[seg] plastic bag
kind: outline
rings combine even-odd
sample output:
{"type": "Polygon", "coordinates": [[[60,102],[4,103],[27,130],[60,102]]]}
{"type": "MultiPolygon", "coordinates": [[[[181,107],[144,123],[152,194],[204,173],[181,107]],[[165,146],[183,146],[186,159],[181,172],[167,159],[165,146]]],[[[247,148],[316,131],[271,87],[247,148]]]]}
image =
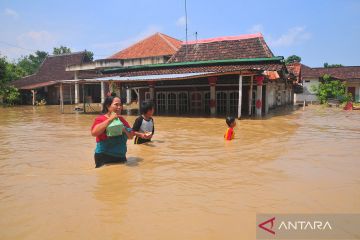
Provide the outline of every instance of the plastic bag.
{"type": "Polygon", "coordinates": [[[124,127],[124,126],[120,119],[118,118],[116,118],[107,126],[106,131],[106,135],[109,137],[119,136],[122,135],[122,131],[124,127]]]}

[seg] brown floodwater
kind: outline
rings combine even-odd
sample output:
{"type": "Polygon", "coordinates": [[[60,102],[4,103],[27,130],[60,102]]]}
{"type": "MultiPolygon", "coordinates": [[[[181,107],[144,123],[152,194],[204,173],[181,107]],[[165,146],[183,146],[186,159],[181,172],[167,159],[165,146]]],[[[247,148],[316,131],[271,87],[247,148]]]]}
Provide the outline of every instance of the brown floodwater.
{"type": "MultiPolygon", "coordinates": [[[[188,239],[255,239],[255,213],[360,213],[360,111],[347,112],[337,109],[310,106],[304,111],[281,111],[264,120],[240,120],[236,128],[236,139],[230,142],[223,141],[223,135],[226,127],[223,119],[178,117],[155,117],[156,132],[152,143],[148,145],[135,145],[128,141],[128,163],[124,165],[113,165],[94,170],[93,155],[96,140],[90,136],[89,130],[95,115],[69,114],[60,114],[57,106],[38,107],[0,108],[0,239],[188,239]]],[[[136,117],[126,116],[127,120],[132,123],[136,117]]]]}

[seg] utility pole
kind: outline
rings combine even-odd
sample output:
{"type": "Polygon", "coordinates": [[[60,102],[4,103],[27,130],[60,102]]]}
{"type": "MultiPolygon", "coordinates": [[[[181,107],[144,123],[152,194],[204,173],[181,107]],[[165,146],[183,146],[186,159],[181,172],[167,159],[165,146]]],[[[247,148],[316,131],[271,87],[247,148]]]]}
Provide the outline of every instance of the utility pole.
{"type": "Polygon", "coordinates": [[[183,0],[185,1],[185,25],[186,35],[186,39],[185,52],[186,50],[185,56],[185,60],[187,59],[187,55],[188,51],[187,47],[189,46],[187,46],[188,42],[188,32],[187,17],[187,0],[183,0]]]}

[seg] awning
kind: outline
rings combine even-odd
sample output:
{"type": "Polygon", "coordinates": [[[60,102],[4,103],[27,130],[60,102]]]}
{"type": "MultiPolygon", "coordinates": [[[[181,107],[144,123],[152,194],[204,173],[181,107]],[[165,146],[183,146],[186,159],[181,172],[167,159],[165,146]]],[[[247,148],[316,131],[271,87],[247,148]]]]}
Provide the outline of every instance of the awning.
{"type": "Polygon", "coordinates": [[[35,89],[43,87],[51,86],[56,84],[60,82],[54,81],[47,81],[49,82],[44,82],[38,83],[27,85],[20,87],[18,88],[21,89],[26,90],[35,89]]]}
{"type": "Polygon", "coordinates": [[[135,76],[130,76],[126,77],[116,76],[107,77],[90,79],[68,80],[62,81],[63,82],[68,82],[66,83],[73,82],[96,82],[109,81],[130,82],[141,82],[146,81],[167,80],[177,80],[193,78],[210,75],[217,74],[213,72],[199,72],[197,73],[192,73],[170,74],[153,75],[135,76]]]}
{"type": "Polygon", "coordinates": [[[213,72],[202,72],[198,73],[190,73],[172,74],[152,75],[138,76],[134,76],[122,77],[118,76],[110,77],[98,78],[99,80],[106,81],[112,80],[113,81],[140,81],[159,80],[176,80],[189,78],[193,78],[211,74],[213,74],[213,72]]]}

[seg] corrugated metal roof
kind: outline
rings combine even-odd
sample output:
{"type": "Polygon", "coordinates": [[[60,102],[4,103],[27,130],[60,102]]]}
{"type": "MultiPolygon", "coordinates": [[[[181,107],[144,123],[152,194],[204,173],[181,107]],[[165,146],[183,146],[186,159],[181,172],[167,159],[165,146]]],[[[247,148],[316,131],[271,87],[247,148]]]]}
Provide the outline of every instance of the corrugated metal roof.
{"type": "Polygon", "coordinates": [[[120,81],[135,81],[154,80],[174,79],[180,79],[184,78],[195,77],[210,74],[214,73],[212,72],[202,72],[198,73],[191,73],[171,74],[156,75],[136,76],[124,77],[116,76],[110,77],[98,78],[98,80],[109,81],[107,80],[120,81]]]}
{"type": "Polygon", "coordinates": [[[130,76],[126,77],[116,76],[107,77],[90,79],[69,80],[67,80],[61,81],[64,82],[93,82],[112,81],[116,81],[129,82],[133,81],[133,82],[137,81],[141,81],[162,80],[174,80],[190,78],[203,76],[211,74],[214,74],[214,72],[200,72],[196,73],[190,73],[170,74],[153,75],[135,76],[130,76]]]}

